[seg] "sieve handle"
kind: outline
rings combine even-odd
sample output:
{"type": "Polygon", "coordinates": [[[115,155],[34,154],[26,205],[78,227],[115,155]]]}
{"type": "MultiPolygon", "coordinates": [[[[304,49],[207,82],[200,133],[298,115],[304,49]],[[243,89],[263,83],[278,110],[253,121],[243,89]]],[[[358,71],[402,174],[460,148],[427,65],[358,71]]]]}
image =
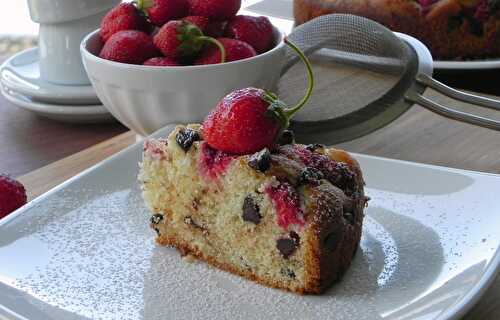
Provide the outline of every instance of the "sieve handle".
{"type": "MultiPolygon", "coordinates": [[[[431,100],[416,92],[411,90],[406,93],[405,98],[410,101],[414,103],[418,104],[435,113],[439,114],[448,118],[479,126],[495,130],[500,131],[500,122],[495,120],[464,112],[450,108],[444,106],[431,100]]],[[[461,99],[457,99],[457,100],[465,101],[461,99]]]]}
{"type": "Polygon", "coordinates": [[[416,78],[417,82],[418,82],[439,92],[447,96],[455,99],[461,101],[484,107],[500,111],[500,101],[498,100],[466,93],[452,88],[436,80],[430,76],[425,74],[418,74],[416,78]]]}

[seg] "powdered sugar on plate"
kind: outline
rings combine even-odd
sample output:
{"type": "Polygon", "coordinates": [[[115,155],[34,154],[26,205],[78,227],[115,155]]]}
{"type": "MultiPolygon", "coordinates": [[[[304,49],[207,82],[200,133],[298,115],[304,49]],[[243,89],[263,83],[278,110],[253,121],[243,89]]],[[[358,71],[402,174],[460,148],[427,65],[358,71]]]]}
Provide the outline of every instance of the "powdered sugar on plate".
{"type": "Polygon", "coordinates": [[[141,152],[139,146],[133,153],[98,168],[31,205],[13,219],[0,224],[0,305],[30,319],[191,319],[195,318],[244,319],[395,319],[419,314],[422,319],[433,319],[437,312],[443,312],[468,293],[495,258],[494,253],[500,241],[497,230],[500,225],[500,217],[488,213],[496,204],[495,195],[483,191],[496,183],[498,178],[467,173],[477,181],[460,184],[445,174],[459,174],[440,170],[440,181],[453,180],[449,186],[423,188],[418,185],[418,176],[434,179],[428,168],[407,164],[387,164],[387,169],[380,164],[385,160],[359,157],[370,187],[366,192],[372,199],[367,210],[360,249],[342,281],[320,296],[303,296],[265,287],[198,262],[188,263],[173,249],[157,246],[154,242],[155,232],[149,229],[149,211],[144,207],[136,181],[136,164],[141,152]],[[414,185],[410,186],[398,179],[404,175],[399,170],[407,173],[411,170],[423,171],[412,180],[414,185]],[[448,299],[436,306],[435,300],[444,296],[448,299]]]}

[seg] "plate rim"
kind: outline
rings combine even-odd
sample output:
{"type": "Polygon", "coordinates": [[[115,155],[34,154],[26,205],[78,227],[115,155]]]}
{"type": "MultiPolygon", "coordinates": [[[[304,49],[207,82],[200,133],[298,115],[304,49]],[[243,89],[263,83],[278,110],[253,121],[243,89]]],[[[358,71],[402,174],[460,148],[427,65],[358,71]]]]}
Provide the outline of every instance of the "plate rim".
{"type": "MultiPolygon", "coordinates": [[[[436,320],[458,320],[468,312],[480,299],[489,288],[500,272],[500,247],[497,247],[487,268],[480,279],[461,299],[437,316],[436,320]]],[[[99,167],[108,165],[131,152],[139,146],[146,140],[162,135],[167,134],[177,124],[170,124],[158,130],[152,134],[137,141],[131,145],[120,151],[82,171],[58,185],[50,189],[2,219],[0,219],[0,228],[4,225],[17,218],[26,211],[35,206],[46,198],[85,176],[99,167]]],[[[413,166],[434,169],[444,170],[450,172],[475,174],[498,178],[500,178],[500,174],[454,168],[410,161],[356,153],[352,152],[352,156],[387,162],[400,163],[413,166]]],[[[7,308],[0,301],[0,310],[11,312],[14,316],[18,313],[7,308]]],[[[19,320],[30,320],[23,317],[19,320]]]]}

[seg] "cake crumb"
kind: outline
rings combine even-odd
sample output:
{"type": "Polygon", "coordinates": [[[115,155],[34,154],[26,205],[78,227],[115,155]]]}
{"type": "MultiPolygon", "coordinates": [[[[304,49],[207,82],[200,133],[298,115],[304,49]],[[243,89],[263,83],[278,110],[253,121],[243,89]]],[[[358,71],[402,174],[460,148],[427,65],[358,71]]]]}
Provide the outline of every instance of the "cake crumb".
{"type": "Polygon", "coordinates": [[[196,259],[193,255],[189,254],[185,254],[187,255],[182,256],[183,261],[187,263],[193,263],[197,260],[196,259]]]}

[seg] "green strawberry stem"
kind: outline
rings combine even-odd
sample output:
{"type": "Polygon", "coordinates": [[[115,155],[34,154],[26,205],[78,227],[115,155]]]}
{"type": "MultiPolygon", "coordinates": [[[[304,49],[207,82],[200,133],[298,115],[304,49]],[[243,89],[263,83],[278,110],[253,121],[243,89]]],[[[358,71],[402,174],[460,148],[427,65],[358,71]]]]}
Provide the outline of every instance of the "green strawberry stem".
{"type": "Polygon", "coordinates": [[[142,11],[151,7],[154,5],[154,0],[135,0],[137,1],[132,1],[135,3],[137,8],[142,11]]]}
{"type": "Polygon", "coordinates": [[[194,24],[186,21],[182,21],[184,22],[178,30],[178,38],[181,42],[178,48],[183,56],[193,56],[199,53],[202,49],[204,45],[208,42],[216,45],[220,51],[221,55],[221,59],[220,63],[225,62],[226,58],[226,51],[224,47],[221,42],[214,38],[207,36],[205,36],[200,28],[194,24]]]}
{"type": "Polygon", "coordinates": [[[302,99],[294,106],[290,108],[273,93],[266,90],[263,99],[269,103],[268,114],[279,122],[280,130],[276,137],[278,141],[282,134],[288,127],[290,123],[290,119],[305,105],[310,98],[312,94],[314,86],[314,77],[311,65],[308,59],[298,47],[285,37],[284,41],[290,48],[296,52],[304,64],[305,64],[308,76],[308,85],[306,93],[302,99]]]}
{"type": "Polygon", "coordinates": [[[302,61],[305,64],[308,76],[308,87],[305,95],[294,107],[285,109],[285,114],[289,119],[303,107],[307,102],[311,96],[313,91],[314,85],[314,77],[312,69],[310,62],[303,52],[292,42],[285,37],[284,41],[287,45],[295,51],[302,61]]]}
{"type": "Polygon", "coordinates": [[[224,47],[221,43],[221,42],[217,40],[214,38],[206,36],[202,36],[198,37],[199,40],[209,42],[214,44],[219,48],[221,55],[221,59],[220,63],[224,63],[226,58],[226,51],[224,47]]]}
{"type": "Polygon", "coordinates": [[[138,10],[144,11],[144,13],[148,13],[146,11],[146,9],[151,8],[154,4],[154,0],[136,0],[134,2],[138,10]]]}

